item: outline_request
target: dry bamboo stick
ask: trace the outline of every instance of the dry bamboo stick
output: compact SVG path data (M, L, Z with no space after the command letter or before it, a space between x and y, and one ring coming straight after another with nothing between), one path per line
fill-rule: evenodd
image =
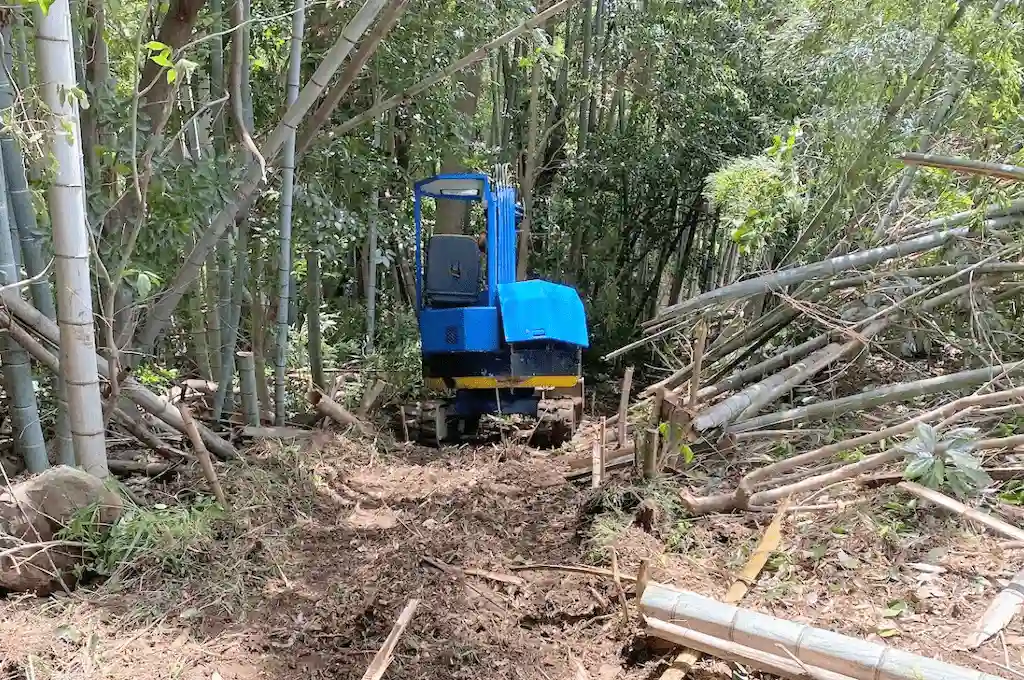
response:
M889 647L730 605L686 591L675 590L665 586L651 584L645 589L641 602L641 610L647 617L693 630L699 633L771 654L782 651L800 663L861 680L994 680L998 677L956 666Z
M708 331L708 326L705 320L701 320L698 325L696 342L692 361L694 368L689 383L689 391L688 406L691 411L695 412L698 401L698 395L702 374L702 368Z
M771 675L798 680L852 680L849 676L809 666L800 662L761 651L690 629L664 622L654 618L646 618L648 634L689 648L717 658L741 664ZM662 680L682 680L686 673L670 668L662 676Z
M689 313L711 305L724 303L779 289L792 284L834 275L843 271L937 248L951 240L968 234L970 229L961 227L936 232L893 244L840 256L742 281L704 293L681 303L664 308L652 321L655 323ZM611 358L621 352L615 351L605 358Z
M634 366L628 366L625 371L622 382L618 412L617 432L618 434L617 443L617 447L621 449L626 445L627 410L628 410L634 370Z
M994 532L1012 540L1024 541L1024 531L1004 521L975 509L967 506L962 503L939 492L909 481L903 481L896 486L901 489L917 497L935 504L947 510L977 523ZM1020 438L1024 443L1024 437Z
M401 636L409 624L419 603L419 599L410 599L399 616L384 643L378 651L363 676L361 680L380 680L392 662L395 649Z
M789 504L785 503L776 513L772 521L766 529L754 551L750 556L743 569L733 582L726 594L724 600L727 604L737 604L746 594L759 577L770 556L781 544L781 525ZM668 668L661 676L661 680L683 680L688 673L700 658L700 652L707 652L706 647L688 647L677 655ZM637 596L642 598L643 594L641 591Z
M215 470L209 453L197 428L190 410L186 404L179 402L178 407L188 435L194 448L201 467L216 498L226 512L230 514L231 510Z
M591 488L597 489L601 486L603 474L602 457L602 442L596 440L593 444L591 462L592 462L591 477Z

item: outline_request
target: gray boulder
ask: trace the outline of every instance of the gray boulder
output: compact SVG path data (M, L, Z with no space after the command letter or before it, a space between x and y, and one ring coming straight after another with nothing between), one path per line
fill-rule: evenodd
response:
M123 502L119 495L105 486L103 481L77 468L57 466L12 486L0 494L0 587L12 591L46 594L61 588L61 582L72 588L76 580L75 567L85 564L84 547L59 541L54 537L83 510L90 509L88 521L94 523L98 533L106 532L119 518L123 510Z

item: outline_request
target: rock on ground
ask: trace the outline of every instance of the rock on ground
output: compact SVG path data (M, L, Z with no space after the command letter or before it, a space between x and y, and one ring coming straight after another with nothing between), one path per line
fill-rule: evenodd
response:
M47 594L61 587L61 581L70 588L75 581L74 568L84 563L84 549L80 546L63 544L54 538L81 510L92 509L91 520L101 532L117 522L123 509L123 503L119 495L107 487L103 481L77 468L58 466L10 487L0 495L0 587L11 591Z

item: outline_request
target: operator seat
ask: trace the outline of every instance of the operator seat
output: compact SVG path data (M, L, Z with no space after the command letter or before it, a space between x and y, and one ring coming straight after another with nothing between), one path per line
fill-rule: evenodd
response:
M435 234L428 241L427 246L424 293L429 305L443 307L471 306L477 304L480 288L481 264L480 248L475 238L467 235L445 234Z

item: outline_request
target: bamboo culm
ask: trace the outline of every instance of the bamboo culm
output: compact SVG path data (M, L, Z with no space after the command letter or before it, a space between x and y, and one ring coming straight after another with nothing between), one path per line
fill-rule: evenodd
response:
M320 268L319 242L315 241L306 254L307 276L307 294L308 352L311 377L314 388L322 390L326 389L324 371L322 349L322 339L320 321L320 312L322 293L322 286Z
M643 593L640 606L646 616L776 656L781 646L802 663L861 680L997 680L997 676L956 666L893 648L726 604L689 592L676 590L650 583Z
M877 389L838 399L760 416L733 424L728 428L727 432L745 432L780 425L832 417L857 410L873 408L882 404L908 400L921 396L946 391L953 391L987 382L1005 373L1007 377L1021 374L1024 370L1024 361L1009 364L986 367L915 381L891 384Z
M63 371L76 460L87 472L101 478L107 477L105 433L95 351L91 286L89 236L85 211L81 139L77 99L64 94L77 86L70 32L71 14L68 0L55 0L44 14L40 6L35 7L36 35L35 46L43 100L49 110L49 128L46 135L49 150L56 160L53 185L47 191L56 262L57 310Z
M664 309L652 323L656 323L669 318L678 317L714 304L719 304L782 288L793 284L834 275L840 272L863 266L878 264L887 260L933 249L968 233L969 228L955 228L941 231L894 244L841 256L724 286L681 303Z
M238 352L236 356L240 382L240 394L247 425L252 426L260 426L259 410L260 406L257 396L255 371L256 367L253 352Z
M281 164L282 171L280 202L278 280L279 295L276 324L274 411L276 426L284 425L286 414L286 382L285 378L288 344L289 316L291 301L291 251L292 209L294 187L296 130L293 125L286 133ZM300 97L299 82L301 67L302 45L305 9L304 0L295 0L286 95L286 103L290 112Z
M34 279L29 288L34 304L50 319L56 322L56 309L49 277L42 275L47 266L41 233L38 228L37 218L28 182L22 150L10 129L6 128L0 135L0 150L7 187L10 193L10 206L14 221L12 226L16 229L20 243L25 269L28 276ZM57 460L63 465L75 466L75 457L67 406L66 393L62 376L55 374L51 379L51 387L56 401L55 448ZM13 55L9 49L5 49L4 58L5 68L0 69L0 109L5 109L12 105L14 98L13 86L7 75L14 72ZM11 43L6 42L5 46L9 48Z
M0 351L4 380L10 405L12 433L16 451L22 456L29 471L35 473L45 470L49 464L41 426L28 352L5 334ZM14 248L10 229L6 186L0 162L0 221L0 285L9 286L19 281L18 270L14 257ZM16 289L10 289L2 294L2 299L20 295ZM10 30L6 27L2 33L6 44L10 38Z
M121 385L122 395L162 421L178 432L185 433L184 425L177 411L165 398L157 396L129 376ZM60 338L60 329L53 321L47 318L31 305L19 298L12 298L7 301L7 307L10 312L19 322L32 329L41 337L53 344L59 346ZM233 446L200 424L200 431L209 448L224 459L234 458L239 455ZM108 361L94 351L91 358L92 366L102 377L108 378ZM10 317L4 312L0 311L0 326L10 326ZM33 348L27 346L19 340L22 345L41 361L45 361L33 352Z

